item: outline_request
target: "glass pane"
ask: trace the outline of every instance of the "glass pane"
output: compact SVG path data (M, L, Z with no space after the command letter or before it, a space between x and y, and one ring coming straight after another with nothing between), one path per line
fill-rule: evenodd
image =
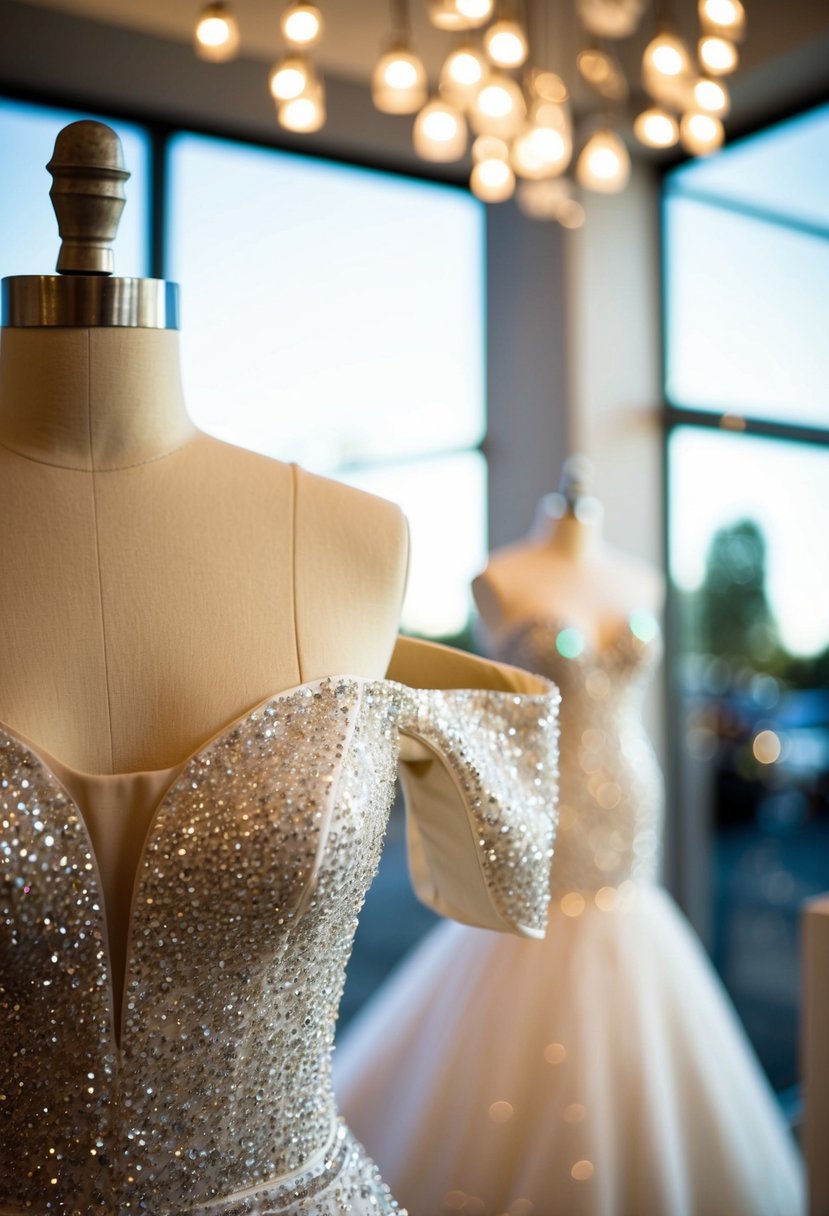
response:
M406 630L434 637L447 637L464 631L471 613L470 582L486 562L486 464L481 454L471 453L381 468L345 478L350 484L398 503L408 517L411 533L411 561L408 586L401 623Z
M464 192L389 175L212 139L184 136L175 139L171 152L170 274L182 284L184 375L189 407L198 425L221 438L325 472L347 465L475 445L484 429L483 207Z
M675 171L670 178L672 189L701 193L763 209L793 220L817 225L829 230L829 105L807 113L731 145L714 157L693 160Z
M126 185L127 198L115 245L115 267L117 275L142 277L150 273L149 224L150 142L147 134L142 128L101 116L0 99L0 163L4 188L0 193L0 272L2 276L54 273L59 247L57 224L49 196L51 178L44 166L51 160L57 134L65 125L83 118L94 118L113 127L122 139L126 164L131 176Z
M829 888L829 585L822 560L829 528L829 450L756 438L682 428L670 440L671 575L678 592L681 635L678 671L684 731L681 783L688 820L710 824L714 832L710 887L713 956L773 1082L781 1089L797 1079L798 917L803 899Z
M666 199L667 396L672 403L702 409L803 423L829 424L829 241L677 196Z

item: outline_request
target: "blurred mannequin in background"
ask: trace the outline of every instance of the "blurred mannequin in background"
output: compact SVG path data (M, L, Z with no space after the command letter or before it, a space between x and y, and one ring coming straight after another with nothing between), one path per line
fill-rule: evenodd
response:
M552 873L553 907L544 942L514 942L452 924L437 928L348 1030L337 1054L336 1085L342 1109L413 1216L469 1211L491 1216L800 1216L802 1199L799 1161L767 1083L707 958L670 898L656 885L662 812L662 779L641 719L642 698L661 654L657 618L664 585L659 572L609 546L602 537L600 505L588 493L589 466L574 458L566 466L560 492L542 499L531 535L494 553L473 586L487 648L496 656L554 679L562 689L560 823Z

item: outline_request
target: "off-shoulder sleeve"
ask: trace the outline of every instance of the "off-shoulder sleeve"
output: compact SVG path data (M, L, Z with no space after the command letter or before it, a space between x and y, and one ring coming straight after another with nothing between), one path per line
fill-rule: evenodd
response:
M420 689L399 686L400 703L399 728L404 740L416 740L419 746L401 748L400 775L406 801L410 873L419 898L439 913L472 925L541 938L546 926L552 852L556 824L559 692L549 681L497 664L498 688ZM508 686L514 683L534 691L513 691Z

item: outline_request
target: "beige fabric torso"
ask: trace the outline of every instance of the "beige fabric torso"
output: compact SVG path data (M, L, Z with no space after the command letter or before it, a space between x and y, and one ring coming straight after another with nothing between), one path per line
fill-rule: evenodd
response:
M407 532L400 508L359 491L195 432L183 409L176 333L135 330L6 330L0 332L0 557L0 718L78 771L108 774L169 768L230 720L270 694L332 671L382 677L393 649L407 568Z

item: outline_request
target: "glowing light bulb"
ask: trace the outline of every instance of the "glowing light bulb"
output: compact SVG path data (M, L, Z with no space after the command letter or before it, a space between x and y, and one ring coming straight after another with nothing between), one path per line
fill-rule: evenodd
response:
M599 48L589 48L580 52L577 57L577 66L584 79L592 84L602 84L610 76L609 56Z
M482 52L472 45L465 44L458 47L450 53L443 66L440 79L440 90L443 95L456 104L462 106L470 104L485 78L489 70Z
M491 118L499 118L507 116L513 108L513 101L509 92L500 85L493 84L482 91L478 99L479 108L484 115Z
M504 75L493 74L490 78L478 91L470 111L470 122L477 133L498 135L510 139L517 131L526 115L526 105L522 91L516 82Z
M708 77L700 77L695 82L692 90L695 108L722 117L726 115L730 108L730 96L727 88L721 81L712 79Z
M275 65L270 73L269 82L270 91L274 99L279 102L292 100L299 97L307 88L312 77L312 73L306 60L299 56L287 56Z
M741 39L745 33L746 20L744 7L740 0L700 0L698 8L700 20L704 27L715 29L719 32L726 34L730 39L737 40Z
M528 92L535 98L556 103L564 103L568 98L567 88L560 76L550 71L540 71L532 69L529 74L527 82Z
M584 49L577 57L577 67L583 78L598 92L603 96L613 100L625 100L628 92L625 76L617 59L606 51L596 47Z
M661 33L648 44L643 55L643 71L666 77L677 77L687 73L690 67L690 58L686 47L678 37L668 33Z
M452 32L467 28L468 24L454 0L428 0L427 9L427 14L432 25L441 30Z
M467 134L466 123L462 114L447 102L440 100L432 100L418 114L413 127L413 139L415 150L423 159L439 162L457 161L464 153L466 148Z
M322 81L318 78L310 81L302 94L292 99L278 103L277 112L279 123L287 129L299 133L309 133L319 130L324 124L326 120L325 94Z
M688 88L692 74L691 58L687 48L681 39L668 32L663 32L653 39L645 49L642 62L642 82L647 92L659 103L681 110L687 103Z
M372 75L372 99L376 108L383 112L393 114L404 114L415 113L425 104L427 92L427 83L425 70L421 60L403 43L393 45L379 60Z
M729 39L716 35L706 35L698 41L698 53L700 62L707 71L715 75L724 75L733 72L738 65L739 58L736 46Z
M586 29L596 36L613 39L623 39L629 37L635 31L646 5L647 0L578 0L577 9L580 20Z
M519 184L516 195L516 200L521 211L531 218L539 220L556 221L566 228L575 229L584 224L585 216L584 208L572 195L572 184L565 178L549 178L541 180L523 181Z
M605 128L597 131L591 136L581 152L576 167L577 181L586 188L602 193L616 193L621 191L627 183L630 170L630 162L627 150L621 139L614 131Z
M538 126L531 131L534 150L546 168L557 169L564 167L568 154L568 143L563 133L553 128Z
M494 136L478 136L474 141L471 148L471 156L474 164L487 160L501 160L507 164L509 160L509 145L503 140Z
M486 69L483 57L474 47L465 47L458 49L452 53L447 61L447 73L456 84L463 86L477 85L481 81Z
M724 143L724 128L719 118L712 114L696 111L691 111L683 116L680 125L680 139L683 147L693 155L707 155L717 150Z
M494 7L494 0L455 0L457 10L465 20L468 28L478 27L486 23L491 17Z
M497 20L486 32L484 39L484 46L491 61L499 67L514 68L524 63L528 53L528 46L525 32L516 20Z
M634 133L641 143L649 147L658 148L667 148L676 144L679 137L679 125L675 117L667 111L659 107L650 107L639 114L634 121L633 127Z
M518 175L524 178L535 179L553 176L562 172L567 167L572 155L572 137L569 113L562 105L544 101L535 103L531 112L530 121L516 137L512 146L512 165Z
M512 165L519 176L529 178L542 178L551 172L551 165L564 162L565 146L564 141L560 133L550 130L545 131L531 126L517 137L512 148Z
M387 64L383 73L385 83L392 89L403 90L411 89L417 83L418 75L415 65L409 60L397 57Z
M319 40L323 31L323 24L321 12L313 4L298 2L289 5L282 14L280 25L283 36L292 45L304 47L309 47Z
M509 164L500 158L481 159L473 168L470 179L470 186L474 194L483 201L492 203L506 201L515 191L515 176Z
M194 45L197 55L210 62L224 62L234 57L238 50L240 41L238 26L234 15L229 6L223 3L210 3L205 6L199 17L194 34Z

